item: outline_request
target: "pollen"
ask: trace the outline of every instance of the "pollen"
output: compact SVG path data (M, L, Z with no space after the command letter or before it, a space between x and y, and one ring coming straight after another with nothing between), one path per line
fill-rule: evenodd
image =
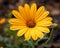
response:
M26 27L32 28L36 26L36 22L32 20L28 20L30 21L27 21L26 25L28 26Z

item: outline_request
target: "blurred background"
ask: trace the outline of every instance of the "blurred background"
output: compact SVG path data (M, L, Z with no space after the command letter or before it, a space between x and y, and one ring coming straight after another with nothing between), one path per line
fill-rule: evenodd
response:
M55 29L52 37L53 37L53 40L52 41L50 41L49 45L50 45L50 48L60 48L60 0L0 0L0 48L1 48L1 46L5 46L5 41L8 40L7 38L9 38L10 36L5 33L5 27L6 27L6 25L8 22L7 21L10 16L8 17L8 13L10 15L12 9L13 10L13 9L17 9L17 7L18 5L24 5L26 3L30 4L30 5L33 3L34 3L34 2L37 3L37 5L39 7L43 5L45 6L46 10L50 11L50 15L53 18L53 22L56 23L59 25ZM41 44L41 42L38 43L38 45ZM13 14L12 17L14 17ZM12 37L11 37L12 38ZM5 39L6 38L6 39ZM43 41L42 41L43 42Z

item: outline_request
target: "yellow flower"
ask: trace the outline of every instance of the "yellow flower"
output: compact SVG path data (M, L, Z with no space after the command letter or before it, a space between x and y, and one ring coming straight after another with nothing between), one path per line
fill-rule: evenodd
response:
M46 11L44 7L45 6L41 6L37 11L37 6L34 2L31 6L31 7L27 4L24 5L24 7L20 6L18 6L18 11L14 10L12 10L12 14L17 18L13 18L9 20L9 22L11 25L10 29L13 30L20 30L17 32L17 36L22 36L24 33L25 40L29 40L32 36L33 40L37 40L38 38L42 39L44 36L43 31L45 33L49 33L50 31L48 27L49 26L53 25L52 24L52 18L51 17L47 17L49 13L49 11Z
M4 24L6 20L7 19L3 18L0 20L0 24Z

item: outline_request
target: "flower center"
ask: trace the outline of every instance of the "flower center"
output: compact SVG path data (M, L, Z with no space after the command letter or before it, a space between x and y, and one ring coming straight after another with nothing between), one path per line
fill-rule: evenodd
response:
M35 27L36 23L34 22L36 21L31 20L27 21L27 27L31 28Z

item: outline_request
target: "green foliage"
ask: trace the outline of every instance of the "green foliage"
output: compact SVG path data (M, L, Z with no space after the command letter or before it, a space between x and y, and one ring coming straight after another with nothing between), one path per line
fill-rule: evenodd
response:
M37 46L39 47L41 45L38 46L38 41L39 43L41 40L42 39L35 40L37 41L32 40L32 37L29 41L25 41L24 38L24 36L18 37L16 35L17 31L13 31L9 29L10 25L8 24L6 24L4 31L5 31L6 37L4 37L0 36L0 44L4 46L4 48L35 48L35 46ZM46 36L48 34L45 34L45 36L44 40L45 39L49 38ZM42 45L43 44L44 43L43 41ZM43 45L43 46L47 46L45 45Z

